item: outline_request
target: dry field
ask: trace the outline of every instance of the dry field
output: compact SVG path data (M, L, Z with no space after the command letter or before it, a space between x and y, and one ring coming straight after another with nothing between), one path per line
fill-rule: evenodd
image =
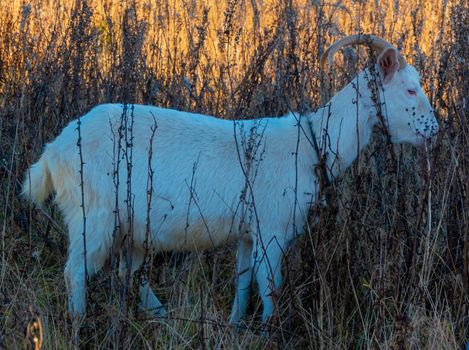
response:
M467 0L326 1L322 0L136 0L132 1L104 0L0 0L0 350L42 345L45 349L89 348L156 349L211 348L261 349L266 348L331 349L462 349L469 338L469 62L469 9ZM234 246L210 252L156 255L148 274L171 315L165 320L148 319L134 308L133 293L122 301L118 283L110 289L115 273L101 274L89 282L88 315L79 328L68 319L63 271L67 245L65 229L57 209L50 201L43 209L33 208L18 197L25 168L38 159L44 144L53 139L68 122L102 102L142 103L238 119L285 114L289 108L301 111L321 105L324 96L329 96L353 78L355 72L367 63L367 50L344 49L330 75L321 74L318 60L327 45L348 34L373 33L395 44L422 75L421 83L438 115L441 131L429 160L411 146L389 147L378 134L357 162L334 184L335 204L319 212L319 224L311 227L289 250L284 268L286 280L280 300L278 328L267 338L259 333L259 299L254 296L248 309L248 329L235 331L227 324L234 288Z

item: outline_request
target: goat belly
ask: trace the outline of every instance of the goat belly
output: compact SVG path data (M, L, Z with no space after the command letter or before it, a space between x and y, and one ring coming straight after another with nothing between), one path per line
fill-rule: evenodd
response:
M193 221L180 221L176 224L171 223L172 219L166 218L161 224L152 234L152 244L157 251L191 251L210 250L234 240L238 237L238 233L226 230L233 220L220 218L216 219L205 218L203 219L200 218Z

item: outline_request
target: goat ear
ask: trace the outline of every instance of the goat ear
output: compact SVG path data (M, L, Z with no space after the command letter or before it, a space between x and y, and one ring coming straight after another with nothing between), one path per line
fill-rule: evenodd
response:
M398 53L397 49L391 47L384 50L378 57L377 62L383 83L385 84L392 80L395 73L399 68Z

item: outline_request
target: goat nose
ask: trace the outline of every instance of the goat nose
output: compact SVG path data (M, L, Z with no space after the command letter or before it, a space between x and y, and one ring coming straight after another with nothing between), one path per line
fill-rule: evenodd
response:
M431 136L435 136L438 133L439 129L438 120L437 122L438 115L436 111L432 110L430 110L431 114L433 114L433 119L431 123L430 132Z
M432 134L436 135L438 133L439 129L439 125L436 118L434 118L431 129Z
M436 121L432 123L431 123L427 130L425 131L426 135L426 138L433 143L434 142L436 141L439 129L439 126L437 122Z

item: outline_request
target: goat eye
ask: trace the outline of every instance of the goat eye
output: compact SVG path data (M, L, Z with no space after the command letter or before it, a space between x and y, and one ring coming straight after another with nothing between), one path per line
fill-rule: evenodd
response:
M407 91L409 95L416 95L416 91L411 89L408 89Z

